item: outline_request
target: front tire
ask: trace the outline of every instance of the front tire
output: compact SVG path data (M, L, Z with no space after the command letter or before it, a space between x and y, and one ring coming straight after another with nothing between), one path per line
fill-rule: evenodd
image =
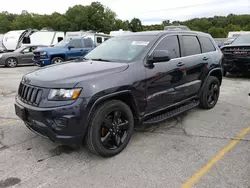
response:
M219 98L220 90L220 82L217 77L211 76L210 76L205 84L202 92L200 98L200 107L204 109L210 109L214 107L216 105Z
M55 57L51 60L51 64L59 64L63 62L65 60L63 58L59 57Z
M17 67L18 63L17 59L15 58L11 57L7 59L5 63L6 66L12 68Z
M130 108L124 103L116 100L112 100L104 103L99 106L92 114L87 133L85 140L88 148L92 153L99 155L103 157L111 157L121 152L128 144L133 133L134 127L134 120L133 115Z

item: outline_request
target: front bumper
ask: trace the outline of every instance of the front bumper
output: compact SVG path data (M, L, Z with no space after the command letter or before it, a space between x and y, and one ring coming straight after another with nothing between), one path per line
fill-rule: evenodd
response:
M15 107L16 111L16 115L17 115L23 120L25 124L29 129L37 134L42 136L48 138L54 142L55 142L67 145L78 145L82 144L85 133L87 126L84 119L84 115L86 104L84 99L80 98L71 105L64 106L55 108L41 108L32 106L22 102L17 96L16 98Z
M49 65L51 64L51 60L49 58L47 59L37 59L33 58L32 60L36 63L42 65L42 66Z

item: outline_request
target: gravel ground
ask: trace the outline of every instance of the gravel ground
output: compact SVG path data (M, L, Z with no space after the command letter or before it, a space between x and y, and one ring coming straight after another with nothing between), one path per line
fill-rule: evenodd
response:
M250 126L250 78L232 77L224 78L219 101L216 107L211 110L194 109L158 125L149 127L135 132L127 148L120 154L112 158L104 159L93 155L83 148L75 150L68 147L55 144L48 140L36 135L26 128L24 124L15 116L13 106L14 96L21 78L24 73L37 68L29 66L11 69L7 68L0 68L0 167L0 188L11 186L25 188L65 187L122 188L169 188L180 187L214 157L238 135L244 129ZM197 181L193 187L222 188L250 188L250 132L234 147Z

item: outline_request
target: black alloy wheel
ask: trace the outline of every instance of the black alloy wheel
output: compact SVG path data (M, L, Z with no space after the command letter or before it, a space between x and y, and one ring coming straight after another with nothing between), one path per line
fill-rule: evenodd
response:
M217 82L212 82L210 85L207 95L207 100L208 104L212 106L213 105L217 102L219 94L219 86Z
M116 100L112 100L103 103L92 113L85 141L89 150L95 154L105 157L110 157L116 155L122 151L128 144L133 133L134 127L134 118L131 110L128 105L121 101Z
M200 96L200 107L206 109L210 109L214 107L216 105L219 98L220 90L220 82L218 78L214 76L210 76L206 82L204 86L203 90Z
M126 139L128 135L129 123L128 119L124 113L121 110L117 109L108 114L105 118L101 126L100 131L100 137L103 147L104 147L109 150L113 150L118 148L123 144Z

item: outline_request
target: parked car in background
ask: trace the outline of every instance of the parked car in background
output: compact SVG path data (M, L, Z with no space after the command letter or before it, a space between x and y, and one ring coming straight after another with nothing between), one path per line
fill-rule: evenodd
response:
M34 64L33 59L33 51L39 48L43 48L47 46L39 45L26 45L28 46L24 46L18 49L13 52L9 52L3 53L0 54L0 65L4 65L11 68L15 67L19 65L30 64Z
M238 37L231 37L229 38L228 38L224 41L223 46L228 45L229 45ZM222 47L222 46L221 45L221 47Z
M211 36L205 33L189 31L149 31L147 32L138 32L111 38L94 49L83 58L67 63L63 63L43 68L24 75L21 81L16 98L15 107L17 116L21 118L29 129L54 141L69 145L78 146L84 141L91 152L104 157L110 157L119 153L127 146L133 133L135 125L159 123L192 108L199 106L205 109L212 109L218 101L222 79L222 72L221 67L222 53Z
M34 56L33 61L35 61L38 66L42 66L59 63L66 61L73 60L85 55L90 51L95 48L94 42L91 38L79 37L75 37L71 38L67 38L52 47L45 48L36 50L34 52Z
M232 44L225 46L222 47L221 50L222 51L224 55L223 60L223 69L224 69L223 73L225 77L227 73L246 73L250 72L250 34L246 34L238 37L232 42Z

